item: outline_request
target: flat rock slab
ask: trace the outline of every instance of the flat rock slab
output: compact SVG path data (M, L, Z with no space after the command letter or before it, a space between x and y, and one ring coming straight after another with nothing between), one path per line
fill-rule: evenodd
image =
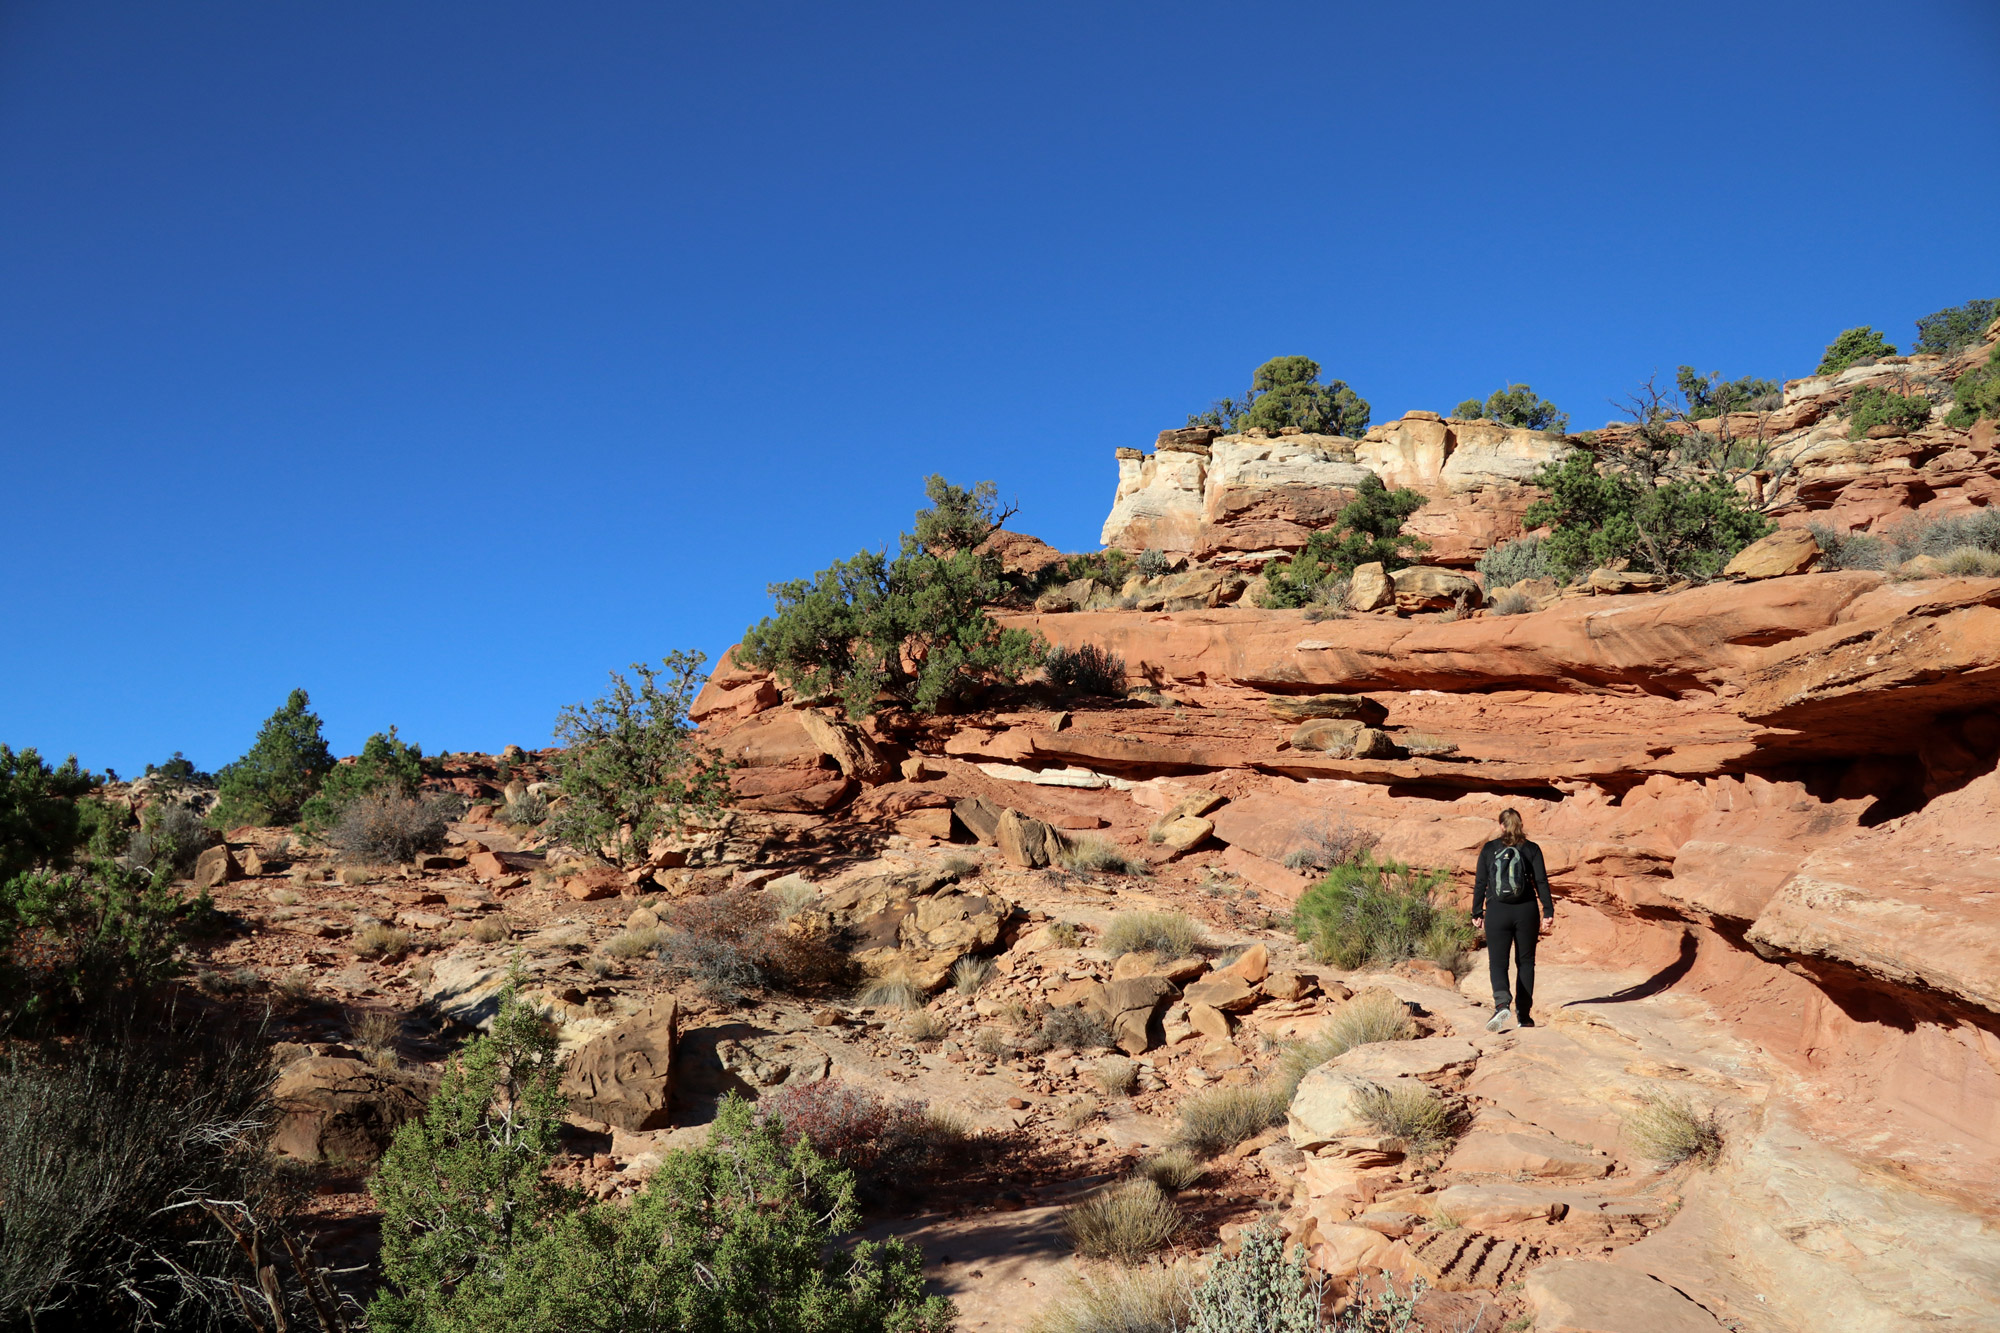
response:
M1407 1041L1377 1042L1354 1048L1338 1057L1332 1062L1341 1072L1375 1080L1379 1082L1401 1077L1419 1077L1474 1063L1481 1053L1471 1041L1457 1037L1433 1037Z
M1535 1311L1535 1333L1718 1333L1723 1327L1708 1312L1680 1292L1650 1276L1606 1263L1580 1260L1556 1260L1534 1269L1526 1278L1526 1297Z
M1542 1177L1589 1179L1606 1176L1613 1168L1614 1160L1601 1152L1567 1143L1547 1133L1525 1127L1516 1130L1472 1133L1461 1140L1446 1161L1446 1170L1461 1175L1514 1175L1523 1173Z

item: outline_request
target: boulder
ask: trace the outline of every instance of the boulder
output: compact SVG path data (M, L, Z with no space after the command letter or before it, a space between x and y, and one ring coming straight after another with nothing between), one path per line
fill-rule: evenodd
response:
M1723 577L1752 580L1801 574L1814 568L1823 554L1818 542L1809 528L1781 528L1737 552L1722 570Z
M1577 1259L1561 1259L1542 1264L1527 1274L1524 1293L1534 1312L1535 1333L1720 1333L1724 1326L1687 1296L1647 1274L1608 1263Z
M1185 995L1190 1005L1203 1004L1228 1012L1242 1012L1254 1007L1263 997L1254 984L1246 982L1242 977L1219 972L1192 983L1186 988Z
M1002 926L1013 911L1013 904L995 894L965 892L931 871L868 876L831 888L795 919L822 918L830 928L845 932L853 942L852 957L870 975L904 975L923 990L935 990L945 983L954 964L962 957L992 949L998 942Z
M1399 613L1450 609L1460 604L1473 608L1482 606L1482 594L1478 583L1469 576L1456 570L1435 566L1411 566L1394 571L1391 577L1395 605Z
M996 843L1003 855L1012 863L1023 868L1039 868L1048 866L1065 844L1062 834L1045 823L1010 808L1002 811L995 828Z
M1395 600L1395 588L1381 562L1369 562L1356 567L1350 578L1346 602L1349 610L1359 612L1375 611L1392 605Z
M1315 1067L1302 1079L1287 1111L1287 1131L1295 1146L1310 1153L1344 1139L1368 1136L1375 1133L1365 1113L1381 1083L1344 1072L1331 1063Z
M1160 1044L1164 1036L1159 1019L1160 1011L1176 996L1176 987L1161 976L1142 976L1116 980L1105 985L1094 998L1094 1007L1111 1024L1118 1047L1127 1054L1137 1056Z
M193 872L193 883L198 890L208 890L242 877L242 869L230 849L223 844L207 848L198 855Z
M574 1113L634 1132L668 1127L678 1015L677 1001L670 994L657 997L646 1009L585 1044L569 1060L560 1087Z
M1316 719L1342 719L1379 727L1387 720L1387 709L1380 703L1364 696L1344 694L1316 694L1304 696L1275 696L1267 701L1267 709L1273 716L1284 720L1305 721Z
M1383 1267L1389 1263L1394 1242L1381 1232L1362 1225L1341 1223L1319 1228L1320 1244L1314 1247L1311 1256L1312 1267L1332 1278L1344 1279L1354 1276L1363 1267Z
M286 1065L273 1084L271 1097L279 1115L272 1143L276 1151L303 1161L363 1165L376 1161L391 1142L398 1126L422 1113L431 1086L428 1080L408 1072L383 1069L358 1059L333 1056L308 1056Z
M1215 975L1237 978L1250 985L1256 985L1264 980L1269 970L1269 948L1261 942L1252 945L1229 964L1216 970Z
M968 836L981 845L992 846L997 844L998 823L1003 809L979 796L970 796L957 801L952 807L952 813L957 826L963 829Z
M870 785L878 785L891 779L896 770L874 742L845 720L834 718L816 709L801 709L795 714L802 728L823 755L834 762L845 777Z
M1659 591L1668 585L1669 580L1664 575L1626 570L1599 569L1592 572L1586 586L1592 593L1604 595L1620 595L1634 593Z
M1170 858L1182 855L1206 841L1213 834L1214 824L1208 819L1190 816L1180 816L1156 825L1149 836L1149 841L1163 848Z
M1190 1001L1187 1010L1188 1023L1194 1032L1225 1044L1233 1040L1233 1021L1226 1013L1207 1004Z

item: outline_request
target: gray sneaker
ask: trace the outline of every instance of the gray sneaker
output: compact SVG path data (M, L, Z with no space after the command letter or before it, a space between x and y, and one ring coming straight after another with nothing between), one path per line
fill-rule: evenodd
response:
M1505 1026L1511 1016L1511 1009L1503 1007L1497 1010L1493 1017L1485 1025L1488 1031L1498 1032Z

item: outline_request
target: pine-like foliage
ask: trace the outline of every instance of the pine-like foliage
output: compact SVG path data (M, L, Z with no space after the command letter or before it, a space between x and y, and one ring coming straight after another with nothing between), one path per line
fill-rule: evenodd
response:
M253 746L243 757L216 773L219 797L209 819L217 826L284 824L296 820L306 801L314 794L335 761L322 734L320 717L309 709L308 692L294 688L286 702L263 725Z
M1006 516L996 511L990 482L967 491L933 475L926 484L933 507L917 513L916 533L903 535L900 555L864 551L809 578L771 585L775 613L747 630L737 656L742 661L770 671L802 698L839 697L850 717L865 717L890 700L930 713L957 703L984 678L1015 681L1041 663L1046 645L1025 630L998 628L985 609L1009 591L997 556L977 548Z
M646 856L654 837L680 829L691 814L713 813L727 797L727 767L718 750L702 742L686 716L701 680L704 654L682 650L666 656L660 669L634 663L635 682L614 670L611 692L595 701L564 707L553 731L562 749L555 762L562 799L547 825L553 837L581 850L609 855L623 862Z
M1427 502L1424 496L1407 488L1390 491L1371 473L1357 489L1354 499L1339 512L1332 527L1311 534L1304 549L1287 561L1275 562L1265 569L1266 587L1260 603L1267 608L1301 607L1315 602L1324 583L1349 577L1357 565L1380 561L1387 570L1410 565L1412 556L1429 548L1423 539L1401 534L1402 524Z
M421 747L401 742L393 725L388 732L371 735L354 762L337 764L327 771L316 793L301 806L299 823L307 833L321 834L338 822L345 808L363 796L390 795L415 798L423 776Z

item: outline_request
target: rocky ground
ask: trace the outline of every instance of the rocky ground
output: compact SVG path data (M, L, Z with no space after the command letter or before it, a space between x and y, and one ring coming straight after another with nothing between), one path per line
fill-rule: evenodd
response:
M1484 611L1478 554L1520 533L1535 468L1572 446L1561 437L1415 413L1352 441L1164 432L1154 454L1125 451L1107 541L1171 554L1177 567L1112 589L1085 579L1014 598L1002 617L1059 645L1096 644L1124 660L1124 697L1075 697L1032 684L948 717L885 712L858 726L725 656L692 710L733 764L731 809L627 868L582 859L499 814L550 776L538 755L451 756L431 785L469 803L443 852L402 867L344 866L274 830L236 830L197 870L232 925L201 948L200 985L219 997L273 1005L284 1150L312 1165L322 1245L365 1266L374 1240L366 1167L511 977L557 1021L571 1061L567 1175L607 1198L634 1191L667 1150L699 1139L725 1091L758 1098L830 1081L936 1107L971 1134L938 1169L873 1187L870 1229L916 1237L968 1330L1023 1330L1074 1270L1062 1209L1167 1148L1187 1097L1269 1084L1289 1047L1353 1005L1400 1005L1409 1033L1356 1048L1305 1075L1284 1122L1221 1154L1177 1200L1189 1223L1160 1261L1194 1266L1261 1218L1277 1224L1344 1293L1422 1278L1427 1329L1582 1332L2000 1329L2000 578L1942 576L1939 564L1834 570L1807 523L1881 532L1908 518L1973 514L2000 493L1994 424L1852 435L1843 406L1861 387L1948 396L1950 375L1987 357L1982 344L1949 363L1905 357L1788 384L1780 409L1703 425L1775 442L1773 469L1749 480L1785 528L1701 588L1606 569L1572 587L1520 587L1527 614ZM1286 928L1308 880L1298 856L1359 835L1382 856L1448 872L1446 895L1465 905L1474 857L1510 805L1545 851L1559 906L1542 950L1540 1026L1491 1034L1483 957L1344 972L1314 957ZM788 913L793 937L844 939L858 969L914 982L922 1012L846 984L721 999L661 964L657 932L719 903ZM1325 523L1366 472L1434 496L1420 517L1432 565L1355 582L1351 609L1257 610L1257 569ZM1367 1089L1424 1086L1453 1108L1456 1133L1441 1149L1383 1135L1360 1111ZM1716 1127L1719 1151L1669 1168L1647 1154L1634 1125L1663 1098ZM1200 922L1200 947L1140 954L1104 947L1122 917L1160 909ZM1043 1015L1073 1004L1108 1023L1117 1051L1035 1041ZM1010 533L994 549L1028 574L1059 556Z

